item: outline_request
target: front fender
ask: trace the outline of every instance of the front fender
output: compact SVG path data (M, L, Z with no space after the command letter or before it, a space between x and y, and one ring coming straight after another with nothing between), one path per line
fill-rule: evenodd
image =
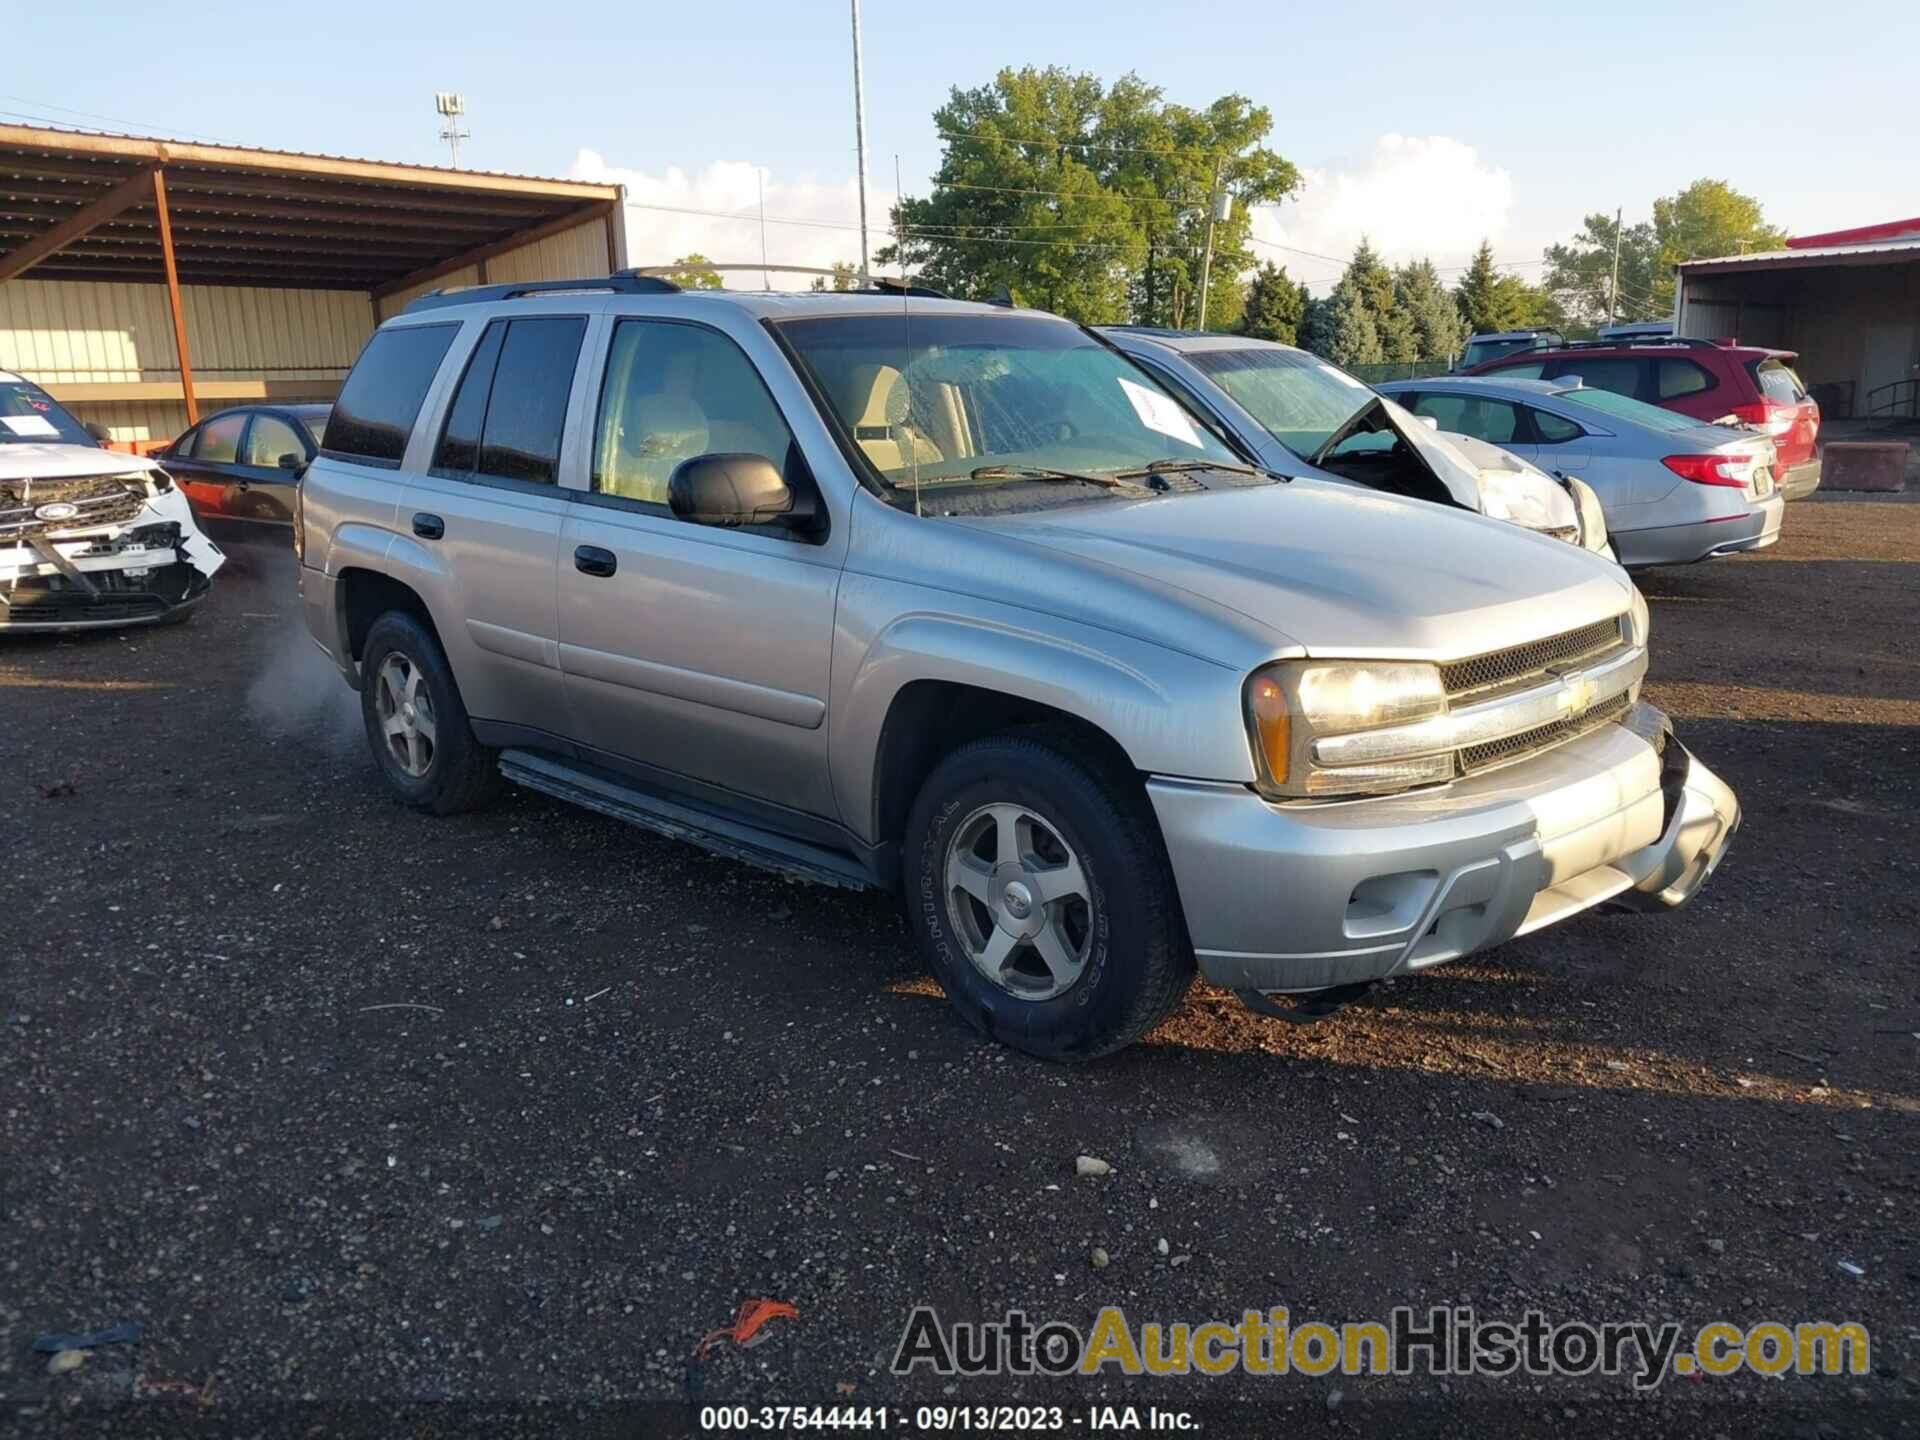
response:
M851 573L842 582L829 751L836 799L843 820L869 842L879 842L878 769L883 728L896 698L908 684L931 681L969 686L1049 706L1102 730L1142 772L1251 782L1252 760L1241 710L1241 675L1229 668L1108 630Z

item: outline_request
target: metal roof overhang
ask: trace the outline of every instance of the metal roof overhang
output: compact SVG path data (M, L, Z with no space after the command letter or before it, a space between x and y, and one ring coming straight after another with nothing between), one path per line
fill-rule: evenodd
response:
M1782 269L1898 264L1920 261L1920 237L1876 245L1841 245L1799 248L1680 262L1676 269L1691 276Z
M621 198L616 186L0 124L0 280L15 278L340 289L383 295L433 280L504 251L610 214Z

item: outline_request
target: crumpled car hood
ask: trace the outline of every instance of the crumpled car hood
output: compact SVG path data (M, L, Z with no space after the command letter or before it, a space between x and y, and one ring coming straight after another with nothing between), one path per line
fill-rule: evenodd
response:
M976 522L1017 539L1157 580L1248 616L1309 654L1449 660L1521 643L1619 615L1631 604L1631 587L1617 567L1574 546L1478 515L1308 478L1282 485L1126 503L1092 502Z

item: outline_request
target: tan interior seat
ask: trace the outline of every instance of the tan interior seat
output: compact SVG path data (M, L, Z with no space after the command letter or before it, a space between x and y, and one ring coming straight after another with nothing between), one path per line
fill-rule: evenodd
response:
M909 425L896 425L889 420L888 403L901 373L896 368L884 365L862 367L854 373L855 397L864 394L864 401L856 411L855 439L867 457L882 473L897 473L916 463L923 465L937 463L943 456L938 448Z

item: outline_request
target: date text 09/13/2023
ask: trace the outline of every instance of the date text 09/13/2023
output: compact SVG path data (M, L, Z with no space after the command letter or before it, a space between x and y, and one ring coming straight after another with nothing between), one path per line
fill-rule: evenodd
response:
M940 1405L909 1408L882 1406L703 1406L697 1416L703 1433L833 1431L874 1431L907 1434L1056 1432L1078 1430L1089 1433L1136 1431L1179 1432L1199 1430L1199 1420L1188 1411L1156 1407L1093 1405L1081 1410L1055 1405Z

